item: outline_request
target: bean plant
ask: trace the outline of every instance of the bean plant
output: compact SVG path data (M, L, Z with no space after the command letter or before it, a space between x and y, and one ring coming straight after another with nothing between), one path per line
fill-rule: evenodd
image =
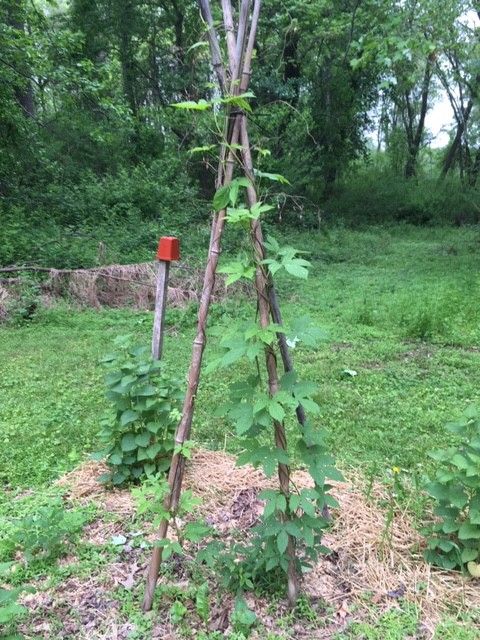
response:
M252 111L249 100L253 95L245 90L258 14L252 20L253 40L249 36L243 73L231 81L231 93L226 93L224 80L227 76L219 70L222 65L212 16L207 0L202 5L202 12L208 24L211 49L223 97L210 100L190 101L173 105L178 108L200 112L211 109L222 147L220 157L218 187L213 200L214 216L209 254L194 344L184 411L176 433L177 442L188 440L205 339L205 325L224 223L244 229L250 242L247 250L239 259L223 266L221 270L228 274L227 283L243 280L252 281L257 293L257 322L248 323L236 322L221 342L222 355L209 367L221 377L223 368L230 367L243 371L245 362L249 364L251 373L231 385L228 400L218 413L233 423L243 449L236 463L262 467L267 476L278 474L279 490L268 490L261 494L265 504L262 521L249 552L256 565L252 574L259 572L282 571L286 578L288 601L293 606L298 597L299 577L320 552L327 551L321 543L323 531L328 524L325 509L338 504L330 494L328 480L343 479L326 449L324 432L316 422L307 419L306 412L315 418L320 412L314 397L318 391L314 384L304 380L295 372L287 346L310 341L313 333L307 319L301 319L295 332L282 323L273 281L278 272L306 280L310 264L296 248L282 245L273 238L264 241L261 220L274 208L260 197L259 179L287 183L283 175L254 171L245 113ZM159 536L165 542L169 519L180 494L184 463L181 454L173 457L170 475L171 490L165 497L166 513L162 519ZM144 601L144 610L150 610L162 554L153 552ZM310 473L313 486L297 488L291 480L291 468L298 463ZM231 69L239 69L240 60L235 58L234 31L226 29ZM293 447L285 426L292 416L298 421ZM277 351L283 356L284 376L278 372ZM218 117L220 105L227 106L226 118ZM226 5L225 25L231 26L229 10ZM234 165L242 170L243 176L234 176Z
M104 357L101 361L106 364L109 370L105 377L107 389L107 398L113 405L114 412L102 420L100 436L104 448L95 454L96 459L105 459L111 470L100 478L103 482L120 485L128 481L138 481L158 472L166 472L169 467L171 455L174 449L174 432L179 416L179 409L182 399L179 383L164 373L162 363L152 360L147 347L130 347L130 336L121 336L114 341L119 350Z
M447 569L467 569L472 576L480 577L480 416L478 409L473 406L467 409L461 420L446 424L447 430L461 438L460 445L433 452L429 455L440 464L434 478L426 486L427 491L435 503L434 513L438 520L428 532L428 540L425 555L427 561Z

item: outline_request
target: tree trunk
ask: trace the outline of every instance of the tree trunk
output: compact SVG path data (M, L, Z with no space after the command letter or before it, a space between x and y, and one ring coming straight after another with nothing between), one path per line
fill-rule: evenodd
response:
M417 126L414 126L415 117L412 105L410 101L410 94L406 92L406 103L408 122L406 129L408 146L408 156L406 161L404 174L406 178L416 177L418 156L424 132L426 115L428 108L428 101L431 81L435 59L434 53L427 58L422 85L420 105L420 109Z

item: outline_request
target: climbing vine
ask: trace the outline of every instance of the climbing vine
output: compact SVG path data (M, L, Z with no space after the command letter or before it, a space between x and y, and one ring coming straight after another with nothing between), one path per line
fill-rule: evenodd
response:
M280 465L292 466L295 462L308 470L313 480L313 487L297 489L291 482L287 493L284 489L263 491L260 496L265 502L262 523L256 530L255 551L257 570L261 567L267 571L279 567L287 573L290 565L286 556L289 540L293 541L297 550L296 563L297 572L304 571L320 552L327 551L321 543L323 529L329 524L325 515L329 507L337 506L335 499L328 493L330 486L327 480L342 480L341 476L327 450L324 431L309 420L299 427L291 445L283 447L269 436L274 422L283 424L295 416L300 406L312 416L318 416L320 409L314 398L319 392L315 383L301 379L294 370L285 372L279 379L275 394L270 392L259 363L265 350L275 351L279 334L287 335L290 345L301 344L313 347L324 334L312 325L309 318L299 316L292 327L271 322L264 328L256 322L240 322L231 327L220 343L220 354L208 367L209 372L217 372L247 360L251 367L251 374L231 384L229 401L217 409L217 415L223 415L234 424L237 436L241 441L244 451L238 456L237 465L249 464L262 468L267 477L271 477ZM228 275L228 283L241 279L254 281L258 270L265 271L269 286L273 286L273 275L283 269L286 273L301 279L307 278L310 265L295 248L281 245L272 237L263 244L269 251L268 257L258 262L252 250L250 259L244 255L219 269ZM223 206L228 194L227 223L243 226L252 219L258 220L272 208L261 201L251 208L243 202L243 192L247 187L246 182L233 181L231 188L222 188L222 202L218 191L215 197L218 206ZM263 553L258 555L259 545Z

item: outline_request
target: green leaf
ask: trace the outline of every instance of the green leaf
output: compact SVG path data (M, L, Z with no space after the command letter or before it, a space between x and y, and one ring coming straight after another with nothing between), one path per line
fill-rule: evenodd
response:
M278 403L274 398L268 403L268 411L272 418L278 422L282 422L285 417L285 411L282 406L282 405Z
M241 626L249 628L255 623L257 617L255 613L249 609L246 602L242 596L236 598L235 607L232 617L233 622Z
M139 415L137 412L130 409L127 409L127 410L123 412L120 419L120 423L122 427L123 427L131 423L136 421L139 417Z
M285 525L285 530L292 536L298 539L299 539L303 538L303 534L301 530L297 524L295 522L291 521L287 521Z
M162 448L162 444L158 443L154 443L147 448L146 451L147 456L152 460L156 457L161 450Z
M230 185L226 185L219 188L216 192L213 199L213 207L215 211L219 211L226 208L230 200Z
M472 404L465 410L464 415L470 420L474 420L478 418L479 416L479 412L477 406Z
M198 542L206 537L211 533L212 529L208 526L201 522L190 522L185 525L184 531L184 535L186 539L192 542Z
M136 396L141 397L155 396L157 393L157 389L152 385L147 384L136 388L132 390L132 395Z
M268 518L274 514L275 512L276 506L276 502L275 498L271 498L266 502L263 513L264 518Z
M122 451L127 452L135 450L137 447L136 441L136 437L134 433L126 433L122 438L121 443L121 447Z
M7 624L13 621L14 619L27 612L27 609L23 606L15 602L0 607L0 624ZM8 635L5 639L8 640Z
M203 153L208 152L216 148L216 145L207 145L203 146L200 146L192 148L187 152L192 155L196 153Z
M148 476L152 476L156 471L156 466L155 464L147 463L143 466L145 473Z
M253 205L250 209L251 217L254 219L258 219L261 215L261 214L271 210L274 208L273 206L261 203L262 202L257 202L257 203Z
M264 178L266 179L284 184L290 185L290 183L283 175L259 171L260 170L255 170L255 175L260 178Z
M282 494L278 494L276 500L276 509L281 512L285 514L287 506L287 501L285 496Z
M300 263L300 260L292 260L284 263L285 270L292 275L301 279L308 279L308 269ZM305 260L301 263L306 262Z
M173 104L171 106L178 109L187 110L192 110L203 111L207 110L212 107L212 104L201 98L198 102L192 101L186 101Z
M291 494L289 498L289 504L290 510L294 512L299 508L300 504L300 496L297 494Z
M158 432L162 427L161 423L157 422L148 422L146 426L147 429L150 433L157 434Z
M109 456L107 460L109 464L116 466L121 465L123 459L121 455L117 453L113 453L113 454Z
M146 431L139 434L135 437L135 443L140 447L147 447L149 444L151 439L151 435L152 434L147 431Z
M461 526L458 533L458 538L461 540L480 539L480 526L472 524L468 522L464 522Z
M478 549L468 548L464 548L462 551L461 555L461 559L463 563L466 563L477 559L479 555L479 553Z
M250 280L253 279L256 270L254 265L243 262L233 262L216 270L220 273L224 273L228 274L228 278L226 280L226 284L227 286L243 278Z
M117 384L122 378L122 374L118 372L114 372L107 374L105 377L105 381L108 386L112 386Z
M210 612L209 599L208 597L209 593L209 587L207 583L204 583L197 588L195 598L195 605L196 611L199 616L204 622L208 621Z
M446 425L446 429L450 432L462 436L468 434L468 422L466 419L454 422L448 422Z
M288 536L287 532L283 529L284 530L281 530L277 537L277 546L280 553L282 554L286 551L288 544Z
M228 96L224 98L219 99L218 102L224 104L231 104L237 106L241 109L250 113L252 109L247 99L255 96L252 92L245 92L238 95Z
M118 353L109 353L102 357L99 361L101 363L109 363L114 361L118 359L119 355Z
M274 557L272 558L271 558L266 562L265 569L267 572L270 571L279 565L279 563L278 558Z

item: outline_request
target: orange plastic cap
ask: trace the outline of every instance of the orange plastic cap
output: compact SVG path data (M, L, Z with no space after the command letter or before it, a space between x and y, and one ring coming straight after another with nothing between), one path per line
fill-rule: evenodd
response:
M160 237L156 258L157 260L166 261L172 261L179 260L180 256L180 250L179 239L174 237Z

